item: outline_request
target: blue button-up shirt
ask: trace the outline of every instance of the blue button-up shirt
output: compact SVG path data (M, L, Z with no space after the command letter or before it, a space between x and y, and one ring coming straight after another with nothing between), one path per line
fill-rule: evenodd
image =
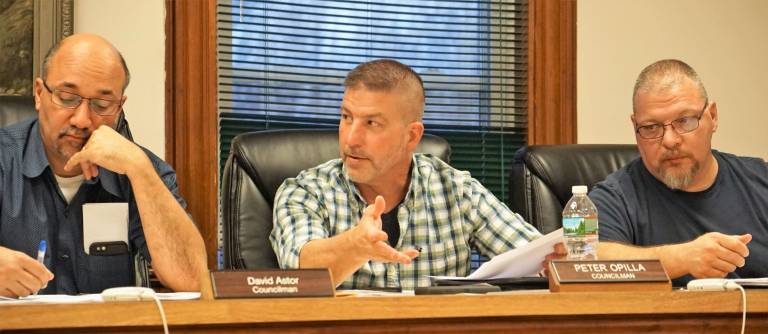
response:
M27 120L0 130L0 246L22 252L34 258L41 240L47 240L48 249L43 263L56 276L41 293L75 294L82 293L96 293L110 287L135 285L134 255L138 253L151 260L144 236L133 192L128 177L100 168L98 177L84 182L68 204L60 191L44 150L37 118ZM129 225L127 237L130 253L107 256L87 255L84 250L83 235L82 205L86 203L104 203L109 202L127 202L129 207ZM183 208L186 204L179 194L174 170L152 153L144 149L158 174Z

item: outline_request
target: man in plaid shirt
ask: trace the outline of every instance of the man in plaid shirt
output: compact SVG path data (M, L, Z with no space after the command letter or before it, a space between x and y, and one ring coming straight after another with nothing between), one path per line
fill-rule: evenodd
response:
M390 287L411 288L430 285L427 275L465 276L469 273L471 248L491 257L524 244L540 236L538 231L509 209L467 172L456 170L434 156L413 153L423 134L424 89L420 77L407 66L392 60L375 60L358 66L349 73L345 81L346 90L342 101L339 140L341 157L302 172L295 178L287 179L277 191L274 208L274 226L270 239L282 268L330 268L335 284L345 288ZM559 245L554 256L564 255L565 250Z

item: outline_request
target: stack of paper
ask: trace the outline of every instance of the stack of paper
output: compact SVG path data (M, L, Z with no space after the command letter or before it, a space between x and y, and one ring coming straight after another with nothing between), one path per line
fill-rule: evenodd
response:
M554 245L563 241L563 232L561 228L537 239L521 247L516 248L496 256L482 265L474 272L470 275L466 277L438 276L428 276L434 280L481 280L535 276L543 269L542 264L546 256L554 251Z

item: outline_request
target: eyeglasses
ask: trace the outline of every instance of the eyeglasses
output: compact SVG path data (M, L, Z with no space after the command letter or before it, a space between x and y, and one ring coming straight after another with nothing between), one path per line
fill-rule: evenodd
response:
M648 139L657 139L663 137L667 126L671 126L679 134L683 134L691 132L695 130L699 127L700 120L707 108L708 104L708 100L705 100L704 106L698 116L688 116L680 118L666 124L650 124L637 127L636 132L641 138Z
M91 111L100 116L110 116L117 113L121 105L121 101L95 98L87 98L74 93L62 90L56 88L52 89L43 80L43 85L51 95L51 101L58 106L69 109L75 109L85 100L89 101L88 105Z

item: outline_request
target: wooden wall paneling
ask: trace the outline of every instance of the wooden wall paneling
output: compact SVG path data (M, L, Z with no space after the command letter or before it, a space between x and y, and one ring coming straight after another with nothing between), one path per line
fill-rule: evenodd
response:
M188 208L202 235L205 243L209 268L216 268L218 212L218 140L216 26L216 1L166 0L166 161L175 168L182 196L188 201Z
M529 0L529 42L528 123L528 144L569 144L576 143L577 125L576 106L576 0Z

